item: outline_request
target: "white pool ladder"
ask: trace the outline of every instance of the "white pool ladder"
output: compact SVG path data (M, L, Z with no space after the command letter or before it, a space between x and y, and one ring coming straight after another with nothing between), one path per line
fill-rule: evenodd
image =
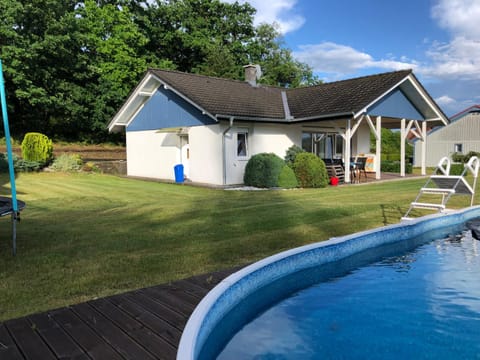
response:
M450 175L450 169L451 165L449 157L443 157L440 161L432 176L427 181L425 185L420 190L415 200L411 203L409 209L401 220L412 220L413 218L409 216L413 209L424 209L435 210L439 212L447 212L446 204L452 195L471 195L470 206L473 205L476 185L480 163L478 157L474 156L469 159L468 164L465 164L464 169L461 175ZM421 197L426 194L439 196L438 202L421 202ZM469 184L464 177L469 171L473 174L473 184Z

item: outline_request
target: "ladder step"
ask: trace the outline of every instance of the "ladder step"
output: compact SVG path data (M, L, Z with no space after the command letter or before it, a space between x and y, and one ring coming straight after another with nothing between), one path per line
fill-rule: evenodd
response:
M429 209L433 210L437 210L441 209L441 210L445 209L445 205L440 204L424 203L416 202L412 202L411 205L411 207L416 208Z
M454 189L436 188L421 188L420 191L424 194L454 194L455 192L455 190Z

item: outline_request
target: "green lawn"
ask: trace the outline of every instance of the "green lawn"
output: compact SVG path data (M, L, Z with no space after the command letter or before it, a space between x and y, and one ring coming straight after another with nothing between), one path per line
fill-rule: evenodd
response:
M259 191L253 192L228 191L143 181L96 174L75 174L40 173L36 174L19 174L17 181L18 197L28 203L18 227L18 250L16 258L11 255L11 233L9 218L3 220L0 233L0 320L7 319L117 293L251 262L283 250L313 242L397 222L403 214L425 180L421 179L355 186L328 187L324 189ZM10 194L4 185L1 194Z

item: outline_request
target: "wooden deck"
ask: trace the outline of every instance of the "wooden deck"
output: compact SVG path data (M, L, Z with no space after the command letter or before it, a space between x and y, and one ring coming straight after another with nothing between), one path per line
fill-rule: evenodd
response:
M194 277L170 283L94 300L83 303L7 321L0 324L0 359L111 359L175 359L181 335L189 317L200 300L219 282L239 268Z

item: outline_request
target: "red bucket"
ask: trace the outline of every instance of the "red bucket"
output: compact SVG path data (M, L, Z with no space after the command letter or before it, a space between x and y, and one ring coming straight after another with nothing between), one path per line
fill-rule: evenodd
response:
M336 177L331 177L330 180L330 184L333 186L337 186L339 182L339 179Z

